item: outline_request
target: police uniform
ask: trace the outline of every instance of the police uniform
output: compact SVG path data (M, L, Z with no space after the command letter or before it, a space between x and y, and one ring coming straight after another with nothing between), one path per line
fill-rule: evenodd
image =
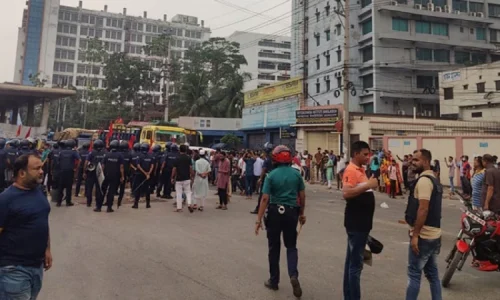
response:
M163 190L163 194L162 198L170 199L174 199L171 195L171 194L173 187L171 180L171 177L174 166L175 161L178 159L179 155L178 146L176 145L172 145L171 148L171 152L168 152L164 158L164 164L161 164L164 166L162 176Z
M0 138L0 193L3 192L7 185L6 184L5 173L7 166L7 153L5 147L6 143L6 139Z
M96 140L94 143L94 148L87 157L86 178L85 183L87 202L87 207L91 207L92 203L93 189L96 188L96 204L101 203L102 205L103 197L102 190L99 184L96 171L99 163L102 164L104 157L106 153L104 149L104 143L100 140ZM89 165L93 166L95 170L88 170Z
M111 152L106 153L103 160L102 165L104 169L104 177L105 177L102 188L103 194L107 194L106 195L107 212L113 212L112 205L113 207L114 197L119 186L120 181L123 177L123 158L122 153L118 152L119 146L119 142L115 140L110 143ZM96 210L101 210L102 205L102 201L97 201Z
M146 176L140 169L141 168L147 173L151 176L154 162L152 156L148 154L149 148L149 144L141 144L141 152L135 160L135 164L137 167L134 177L133 186L134 198L135 196L133 208L138 208L139 200L142 194L145 194L146 200L146 207L150 209L150 202L149 183Z
M118 206L121 206L122 201L124 196L126 184L130 177L131 173L131 165L132 155L130 150L129 149L129 145L127 141L123 140L121 141L120 142L120 148L122 155L123 159L124 173L124 180L120 183L119 187Z
M297 237L297 225L299 220L300 208L297 200L299 193L305 189L303 179L297 171L288 165L278 165L274 170L270 172L265 181L263 189L263 193L269 195L270 199L265 222L266 226L269 250L269 257L270 278L266 283L266 287L277 290L280 279L280 272L279 265L281 241L281 236L282 232L284 244L287 249L287 255L288 271L294 290L294 295L298 297L302 294L298 280L298 272L297 268L298 260L298 252L296 247Z
M75 190L75 194L76 198L80 193L81 185L83 179L84 167L87 160L87 158L89 154L89 149L90 145L86 142L79 151L78 153L80 157L80 164L79 164L77 177Z
M154 168L149 181L150 185L150 194L154 194L156 187L158 183L158 174L159 166L162 154L161 151L161 146L157 145L154 145L152 149L152 154L149 155L153 158L153 162Z
M72 186L73 184L75 167L78 162L80 158L79 154L74 150L73 151L74 141L72 140L65 141L64 149L60 151L58 160L59 160L60 173L58 186L59 190L57 200L57 206L61 206L63 191L65 189L66 206L73 206L72 199Z

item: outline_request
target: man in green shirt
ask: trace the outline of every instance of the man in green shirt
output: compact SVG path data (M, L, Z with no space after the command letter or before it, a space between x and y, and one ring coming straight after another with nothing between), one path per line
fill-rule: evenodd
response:
M255 230L256 236L262 227L262 218L267 208L266 226L269 250L269 257L270 279L265 282L265 286L272 290L278 290L278 286L280 279L280 272L279 267L281 240L281 233L283 233L283 238L284 244L287 249L287 256L288 270L295 297L302 297L302 290L299 283L297 266L298 262L298 252L296 247L297 239L297 225L299 221L303 225L307 219L304 214L305 204L305 189L304 182L299 172L291 167L292 157L290 149L285 146L277 146L272 153L272 159L275 166L274 170L268 175L264 183L262 201L259 210Z

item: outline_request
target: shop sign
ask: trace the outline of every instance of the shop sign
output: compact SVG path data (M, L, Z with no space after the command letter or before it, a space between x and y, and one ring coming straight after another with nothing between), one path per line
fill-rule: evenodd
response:
M295 139L297 136L297 132L296 128L288 127L281 127L280 130L280 139Z
M319 124L334 123L339 120L339 113L338 109L316 109L312 110L296 110L296 124Z
M244 95L244 106L247 107L252 105L261 104L268 102L272 100L284 98L300 94L302 93L302 78L294 78L292 79L277 83L272 85L247 92Z

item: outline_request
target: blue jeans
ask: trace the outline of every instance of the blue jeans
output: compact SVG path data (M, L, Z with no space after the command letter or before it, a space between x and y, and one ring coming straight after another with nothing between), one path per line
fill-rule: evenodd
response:
M432 300L442 300L442 294L440 281L438 273L437 259L441 246L441 238L431 240L427 240L419 238L418 244L419 250L419 255L416 255L412 250L410 245L409 250L408 273L408 283L406 295L406 300L414 300L418 299L421 281L422 269L429 282L430 286Z
M449 177L450 184L450 188L451 192L455 192L454 179L454 177Z
M246 196L252 196L253 192L253 183L254 179L253 175L250 176L246 175L245 178L246 192Z
M369 232L347 232L348 238L347 252L344 271L343 292L344 296L344 300L357 300L361 299L361 295L360 280L363 267L363 256Z
M6 266L0 268L0 300L35 300L40 292L42 286L43 272L43 267L36 268L32 267L14 266Z

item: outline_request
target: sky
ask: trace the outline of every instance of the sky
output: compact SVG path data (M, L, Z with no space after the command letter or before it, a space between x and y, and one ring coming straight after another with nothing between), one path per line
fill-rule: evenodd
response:
M198 21L205 20L205 26L212 29L212 37L219 36L226 37L235 31L249 31L270 34L277 34L290 36L290 30L291 20L290 16L292 4L292 0L164 0L83 0L83 7L89 9L103 10L105 4L108 4L108 12L121 13L126 6L128 15L142 16L144 11L148 11L148 18L161 19L166 13L169 21L176 13L198 17ZM17 37L18 29L21 25L23 10L26 6L24 0L0 0L4 2L9 2L8 6L2 5L0 12L0 40L3 44L0 48L0 82L13 81L15 56L17 44ZM62 5L78 7L78 0L60 0Z

